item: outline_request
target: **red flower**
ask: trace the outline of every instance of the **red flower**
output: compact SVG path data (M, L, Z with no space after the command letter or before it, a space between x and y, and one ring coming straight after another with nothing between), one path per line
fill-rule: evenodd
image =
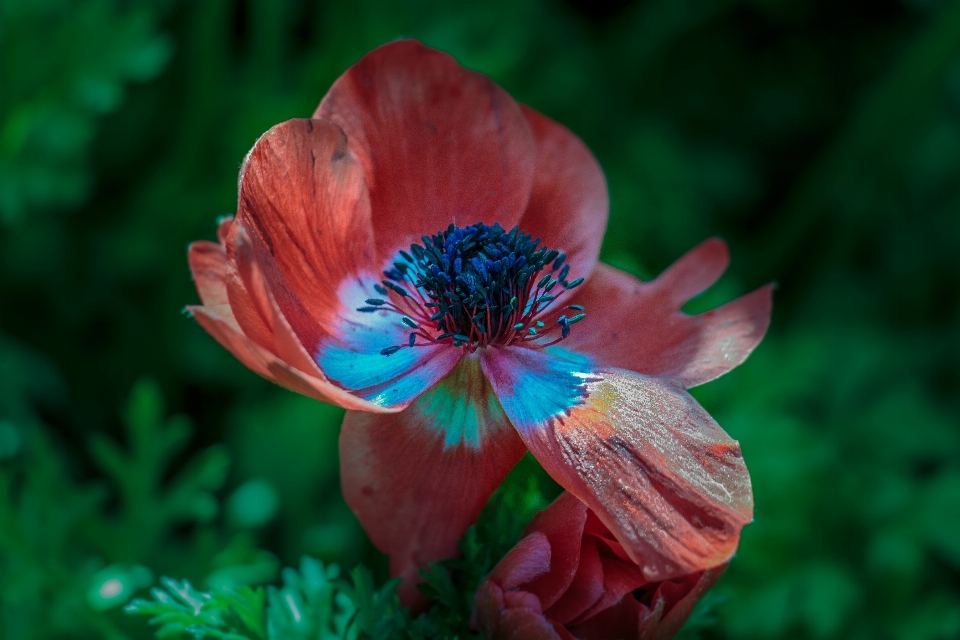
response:
M641 567L634 563L621 544L597 516L571 494L565 492L547 509L534 518L521 541L502 559L478 589L475 599L475 619L485 638L492 640L659 640L673 637L686 621L696 603L721 575L726 565L660 581L649 580Z
M190 247L190 263L203 306L188 307L200 324L251 369L292 390L348 408L340 440L343 492L377 547L390 554L394 574L416 579L418 567L456 553L456 541L475 518L494 489L528 448L558 482L590 506L651 580L668 579L724 563L736 549L740 528L752 518L752 494L739 447L684 390L715 378L741 363L759 342L768 326L772 292L768 286L702 315L685 315L680 306L716 281L728 263L727 249L721 240L706 240L649 284L596 261L609 205L603 173L586 146L567 129L514 100L487 77L460 67L451 57L412 41L396 41L372 51L336 81L312 117L277 124L257 141L240 169L238 214L218 227L219 244L198 241ZM400 589L406 602L417 595L409 579Z

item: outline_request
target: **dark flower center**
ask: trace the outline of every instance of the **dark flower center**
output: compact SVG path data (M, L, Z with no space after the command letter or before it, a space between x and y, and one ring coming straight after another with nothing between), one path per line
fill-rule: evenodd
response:
M389 356L401 348L446 343L464 347L471 351L488 346L500 347L520 343L541 347L552 345L567 337L572 326L584 318L583 307L570 304L571 317L563 314L546 322L550 305L563 291L579 286L583 278L568 281L569 266L563 253L540 245L541 241L515 227L507 232L498 224L477 223L463 228L453 225L431 236L422 235L422 244L412 244L409 251L400 251L401 259L383 273L387 277L375 288L384 298L370 298L359 311L372 313L382 311L399 313L401 322L411 330L407 344L387 347L380 352Z

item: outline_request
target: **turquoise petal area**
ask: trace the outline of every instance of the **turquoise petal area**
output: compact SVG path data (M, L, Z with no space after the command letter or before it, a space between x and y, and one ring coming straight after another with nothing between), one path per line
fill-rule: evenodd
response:
M445 449L463 446L479 450L486 439L499 429L509 428L509 421L481 367L479 358L474 353L464 357L450 373L416 400L407 410L420 416L419 424L424 428L443 435Z
M586 384L595 380L590 359L580 354L559 348L536 349L516 346L503 349L484 351L481 356L482 369L514 426L523 434L542 427L557 417L568 415L570 410L584 402L586 395Z
M330 380L364 399L386 407L405 405L429 388L455 367L463 354L461 349L446 345L405 347L389 356L382 355L381 351L387 347L405 345L411 330L401 323L399 314L387 311L364 313L355 310L364 306L366 298L381 297L372 286L377 282L372 276L361 279L345 282L338 293L342 306L332 336L324 340L317 348L315 358L318 365Z

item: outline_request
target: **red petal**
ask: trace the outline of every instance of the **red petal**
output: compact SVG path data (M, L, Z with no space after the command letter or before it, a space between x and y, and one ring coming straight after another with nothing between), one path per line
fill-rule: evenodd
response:
M569 493L564 492L545 510L537 514L527 528L527 532L537 532L546 535L550 543L551 553L550 572L526 585L525 589L538 595L544 609L551 607L565 592L576 575L580 559L580 553L584 523L587 518L587 506Z
M231 305L242 312L237 318L245 332L289 364L301 370L333 382L358 397L384 407L402 408L452 370L463 355L463 351L448 345L427 345L403 349L389 358L381 353L384 348L406 343L411 330L389 313L363 313L358 310L366 299L378 295L373 287L378 280L366 271L341 281L324 326L317 322L305 309L300 299L288 287L265 243L256 231L249 232L242 224L234 224L228 240L228 291L231 295Z
M264 283L259 266L253 259L247 243L236 241L243 238L243 228L225 221L218 230L218 234L231 243L237 258L228 262L223 246L208 242L192 243L188 253L191 269L204 305L187 308L204 328L247 367L262 376L293 391L350 409L380 412L391 410L359 398L330 383L304 349ZM253 325L259 340L249 336L238 320L235 311L245 314L248 326ZM228 291L228 278L232 280L232 291Z
M596 263L607 221L609 201L606 183L602 170L591 152L578 137L561 125L528 107L521 106L530 125L536 146L536 167L530 201L519 224L524 231L542 239L545 246L565 252L570 269L569 280L588 275Z
M276 273L267 273L269 287L277 294L278 289L288 289L310 317L310 324L319 324L318 330L330 331L332 315L338 307L337 288L342 281L362 269L372 269L373 241L368 195L361 166L349 149L343 132L334 124L322 120L296 119L276 125L260 138L249 153L241 170L238 222L260 241L276 266Z
M544 612L551 620L564 624L568 624L594 605L602 597L604 590L604 582L603 569L600 557L595 541L591 539L583 539L581 546L577 571L571 583L554 605Z
M215 306L228 304L228 298L225 284L226 264L226 254L224 248L219 244L207 241L198 241L191 244L188 249L188 260L196 288L203 304L207 306Z
M254 252L241 224L233 224L229 232L226 249L227 258L226 287L231 310L244 334L257 344L276 354L273 332L273 314L268 293L259 268L254 257Z
M620 370L590 371L582 365L528 349L504 349L484 355L483 366L509 418L533 454L555 480L588 505L615 536L649 580L662 580L720 565L735 552L741 527L752 519L752 498L749 477L737 443L730 438L679 384Z
M706 240L689 251L666 269L653 282L662 295L669 297L673 304L678 308L695 296L705 291L720 278L729 265L729 251L723 239L714 237Z
M234 221L235 220L234 216L224 216L217 221L217 234L218 240L221 245L226 246L227 240Z
M391 410L361 399L329 383L319 375L309 375L292 367L274 354L254 342L242 332L228 304L214 307L202 306L188 306L187 309L204 329L246 366L263 377L290 390L324 402L335 404L344 408L375 412L387 412Z
M424 393L404 411L388 417L349 411L343 423L340 443L342 488L346 499L376 546L391 556L391 572L404 578L400 591L403 602L416 602L417 570L434 561L457 554L457 540L476 519L491 494L524 453L524 446L510 426L474 358L467 357L444 379Z
M489 576L488 579L501 587L504 591L516 589L547 573L551 567L552 554L551 545L546 535L537 530L523 537L498 563ZM538 597L538 606L542 607L541 601Z
M702 291L715 281L726 262L726 250L720 240L708 240L687 254L655 280L645 283L630 275L600 263L571 302L586 306L587 319L574 328L564 345L571 349L590 355L606 366L628 369L642 374L672 378L689 388L710 381L741 364L762 339L769 325L772 302L772 286L768 285L711 311L697 315L687 315L679 309L690 297Z
M501 616L497 633L490 638L490 640L568 640L573 638L565 630L557 629L540 613L527 609L507 609Z
M335 82L314 115L340 125L364 168L369 187L377 249L381 258L388 258L424 234L431 235L453 223L463 226L479 222L499 222L508 229L517 223L528 200L533 179L534 149L528 124L515 101L489 78L460 66L452 57L411 40L391 42L367 54Z
M202 327L243 364L256 373L274 382L266 363L274 355L248 338L240 329L229 305L220 305L215 307L207 306L186 306L187 310Z
M609 640L613 638L620 640L641 640L640 623L652 617L649 609L644 605L631 596L626 596L613 606L601 611L596 615L584 621L573 626L571 630L578 640Z
M654 595L653 601L658 604L662 602L662 614L657 624L648 626L641 635L641 640L668 640L678 633L689 617L696 604L726 570L727 564L716 568L702 572L698 575L688 577L681 581L672 581L663 583Z
M648 579L644 575L642 569L629 560L624 560L617 556L624 551L619 543L614 542L619 553L609 553L609 548L604 541L597 540L597 546L601 554L600 558L603 569L603 580L604 592L601 598L589 609L583 612L574 622L588 619L597 613L606 609L618 602L623 596L648 583Z
M505 607L503 590L493 581L486 579L480 584L474 598L471 626L476 625L485 639L495 637L499 627L500 617Z

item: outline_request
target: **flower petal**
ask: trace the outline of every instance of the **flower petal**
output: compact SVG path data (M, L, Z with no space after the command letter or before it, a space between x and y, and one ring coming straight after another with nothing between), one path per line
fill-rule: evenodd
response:
M266 272L271 290L287 289L296 297L304 312L310 316L309 324L319 325L318 330L329 330L333 323L331 316L337 308L336 290L342 281L362 270L373 270L373 240L368 196L362 168L348 147L345 135L335 124L323 120L295 119L276 125L258 139L241 168L237 222L261 243L276 267L275 273ZM273 281L282 276L282 285Z
M588 619L597 613L606 609L613 605L627 594L642 586L648 582L641 568L628 559L621 559L622 549L621 545L616 542L609 544L600 539L593 538L600 552L600 559L603 570L603 580L604 592L601 598L574 620L573 625L579 621ZM610 550L614 544L617 551ZM596 518L592 513L591 517Z
M357 397L331 384L321 377L307 374L291 366L276 355L253 341L244 334L236 320L229 305L212 306L187 306L187 310L205 330L247 367L263 377L290 390L324 402L335 404L344 408L381 413L391 411Z
M410 328L402 324L397 314L384 312L364 313L357 309L366 306L365 299L378 296L375 289L376 279L369 271L341 280L326 308L327 320L322 324L307 312L302 301L289 287L267 245L258 232L241 224L234 224L228 237L227 252L227 287L231 305L244 332L256 342L296 368L333 382L356 397L382 407L400 409L450 371L462 356L462 350L448 345L434 345L403 349L390 356L382 355L383 348L404 345L408 342Z
M660 614L655 618L641 624L641 640L668 640L676 635L684 625L697 603L716 582L726 570L727 565L722 565L676 581L669 581L662 583L654 594L652 602L652 609Z
M489 576L490 580L506 591L516 589L547 573L550 569L553 561L552 546L547 536L543 532L535 531L524 536L498 563ZM542 599L538 598L538 603L542 608Z
M378 254L383 258L453 223L463 226L479 222L499 222L508 229L518 222L528 199L533 180L534 150L529 127L517 103L488 77L461 67L452 57L408 39L379 46L346 71L333 85L313 116L328 119L345 130L351 149L357 154L368 180Z
M579 564L583 530L588 514L586 505L568 492L564 492L545 510L540 512L535 516L526 530L527 534L538 533L545 535L549 541L551 550L550 573L539 578L531 580L524 588L528 591L537 595L544 609L552 607L568 588L576 575Z
M338 292L337 323L330 335L321 338L315 354L316 362L329 378L358 396L384 406L405 406L452 370L463 357L463 350L448 344L406 346L412 329L402 323L397 313L383 310L370 313L358 311L365 303L365 299L378 296L374 288L376 281L372 276L364 276L355 280L345 281ZM404 347L389 355L383 355L382 350L397 346Z
M603 568L596 543L593 539L584 539L581 546L577 571L572 581L561 597L544 613L549 619L565 625L569 623L589 609L600 599L604 592Z
M265 349L251 340L242 332L235 318L229 305L207 306L192 305L186 307L186 311L212 336L226 349L232 353L242 364L261 376L275 382L270 373L266 363L270 358L271 354Z
M695 248L653 281L645 283L630 275L600 263L570 301L586 308L587 318L571 332L564 344L569 348L589 355L607 366L627 369L647 375L668 377L689 388L712 380L741 364L762 339L769 325L772 302L772 285L767 285L720 307L697 315L687 315L679 309L689 298L703 291L713 283L726 265L726 249L721 240L711 239Z
M357 397L330 383L304 349L264 283L259 265L253 260L248 243L235 241L244 237L243 228L227 220L222 222L218 230L221 241L231 243L239 257L232 261L227 260L227 252L222 245L204 241L192 243L187 257L204 306L187 306L187 311L223 346L236 356L245 366L271 381L301 394L350 409L379 412L390 410ZM238 309L256 328L259 341L248 336L235 314ZM257 300L252 299L251 291L256 292ZM227 284L232 279L232 287Z
M400 590L402 599L408 603L416 600L415 582L419 581L417 571L431 562L457 554L457 540L476 519L491 494L526 450L504 415L475 358L467 357L445 378L422 395L405 410L389 417L349 411L344 421L340 441L342 486L345 498L377 547L390 555L392 572L405 578Z
M596 263L607 222L609 202L606 183L602 170L591 152L581 140L566 128L529 107L520 105L530 125L536 147L536 166L533 186L528 205L519 224L524 231L542 239L545 246L565 252L570 269L570 280L588 275Z
M506 413L533 454L555 480L588 505L615 536L649 580L663 580L722 564L735 552L741 527L752 519L752 498L749 477L737 442L731 439L678 383L614 369L594 369L577 362L532 349L514 348L485 353L482 365Z
M599 612L594 616L572 627L576 637L582 640L604 640L615 637L642 640L669 640L677 634L689 617L695 605L713 585L727 568L723 566L690 575L660 584L651 598L649 606L639 601L633 596L628 594L617 604Z
M188 249L188 261L197 291L202 301L205 306L217 306L229 303L225 284L226 264L226 254L224 248L221 244L208 241L198 241L191 244Z

